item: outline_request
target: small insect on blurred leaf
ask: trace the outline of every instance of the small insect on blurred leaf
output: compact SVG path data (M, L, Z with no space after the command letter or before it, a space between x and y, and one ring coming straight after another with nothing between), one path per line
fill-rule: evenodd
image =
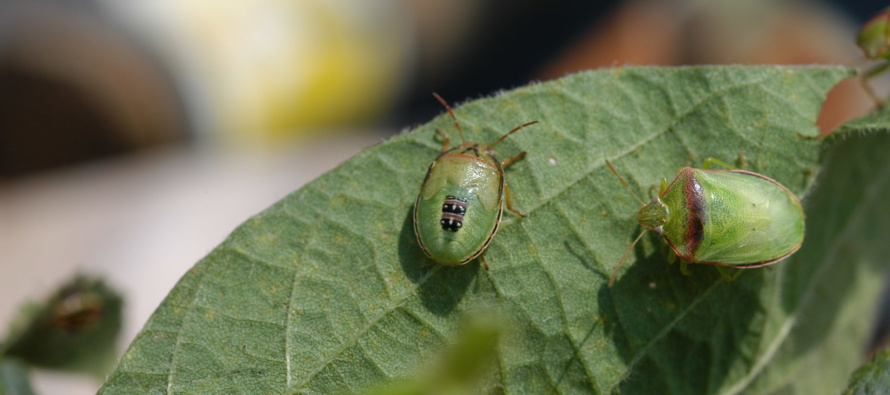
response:
M122 301L119 295L104 284L103 280L82 276L78 276L58 290L43 303L34 303L25 307L11 329L5 354L16 357L29 364L51 368L90 373L99 376L106 375L117 357L115 342L120 329Z

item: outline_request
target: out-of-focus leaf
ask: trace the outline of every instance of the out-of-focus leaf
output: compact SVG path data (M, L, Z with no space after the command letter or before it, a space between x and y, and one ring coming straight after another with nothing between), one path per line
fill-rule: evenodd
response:
M90 373L100 376L108 373L117 356L116 339L120 329L122 301L119 295L105 285L102 280L79 276L63 286L44 303L27 306L12 329L5 353L30 364L51 368Z
M360 391L359 394L368 395L455 395L476 394L482 392L485 384L481 379L484 374L491 372L496 360L497 342L506 330L504 321L499 319L496 311L490 310L483 313L476 313L469 317L455 344L438 353L432 362L419 367L412 377L392 383L389 383L367 391Z
M32 395L33 391L28 380L27 371L23 364L17 360L0 357L0 395Z
M877 353L868 361L853 373L848 387L844 394L847 395L876 395L887 394L890 390L890 348Z

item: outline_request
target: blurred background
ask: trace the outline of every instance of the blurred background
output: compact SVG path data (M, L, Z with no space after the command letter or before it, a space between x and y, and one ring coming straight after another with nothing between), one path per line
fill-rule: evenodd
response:
M0 0L0 338L22 302L39 298L78 272L100 275L124 295L124 319L121 352L178 279L240 223L367 146L426 121L444 110L430 95L436 91L453 104L586 69L627 65L750 64L867 64L853 42L858 27L887 4L878 1L732 0L661 0L593 1L573 0L143 0ZM819 124L825 132L875 106L856 81L849 81L833 91ZM94 393L100 380L44 371L35 371L37 393Z

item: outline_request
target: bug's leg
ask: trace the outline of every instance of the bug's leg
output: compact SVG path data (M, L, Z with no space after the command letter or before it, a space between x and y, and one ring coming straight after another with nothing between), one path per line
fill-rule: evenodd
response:
M659 196L659 192L657 192L657 188L655 185L651 185L649 189L649 195L650 199L655 198L655 197Z
M740 269L735 269L728 267L720 265L715 266L725 281L732 282L736 280L744 271Z
M510 211L516 214L521 217L525 217L525 215L519 211L513 208L512 203L512 198L509 187L506 183L504 188L507 207ZM523 158L527 153L523 151L518 154L517 155L506 160L501 163L501 167L505 167Z
M517 215L521 217L525 217L525 215L521 212L513 208L512 203L512 198L509 187L506 183L505 185L505 198L508 211L509 210Z
M679 260L680 262L680 269L681 273L685 276L689 276L692 274L688 269L688 265L686 261L679 258L673 251L668 253L668 265L672 265Z
M709 157L704 159L702 165L702 169L706 170L710 170L712 166L712 164L717 160L712 157Z
M487 261L484 256L483 254L481 257L480 255L480 259L482 263L485 270L488 271L489 269L489 264L488 266Z
M444 139L444 143L443 145L442 152L444 152L448 150L450 144L450 140L448 136L436 129L436 133Z
M739 163L740 169L745 170L747 170L748 167L746 159L743 151L739 153Z
M666 178L662 178L660 186L659 196L665 192L668 188L669 186L667 181Z
M674 252L669 252L668 260L668 264L671 265L675 263L679 258L680 262L680 269L681 273L685 276L690 276L691 272L688 269L688 263L684 260L680 259Z
M686 261L681 259L680 262L680 269L681 273L685 276L690 276L691 274L690 270L689 272L687 265L689 264Z
M523 158L526 154L526 152L520 152L519 154L506 160L501 163L501 166L505 168L507 166Z
M729 170L736 170L737 168L727 163L712 157L709 157L704 160L703 169L707 170L712 168L714 164Z

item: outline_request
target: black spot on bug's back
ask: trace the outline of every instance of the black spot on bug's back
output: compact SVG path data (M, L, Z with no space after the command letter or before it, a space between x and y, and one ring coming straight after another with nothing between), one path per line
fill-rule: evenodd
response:
M442 207L442 215L440 221L440 225L444 231L456 232L462 228L463 224L463 218L466 213L468 200L466 198L447 195Z
M462 221L452 219L448 219L442 218L444 219L439 220L443 230L453 232L457 232L462 226Z
M443 204L442 211L444 213L448 213L460 215L465 215L466 209L466 208L456 204L450 203L445 203L447 204Z

